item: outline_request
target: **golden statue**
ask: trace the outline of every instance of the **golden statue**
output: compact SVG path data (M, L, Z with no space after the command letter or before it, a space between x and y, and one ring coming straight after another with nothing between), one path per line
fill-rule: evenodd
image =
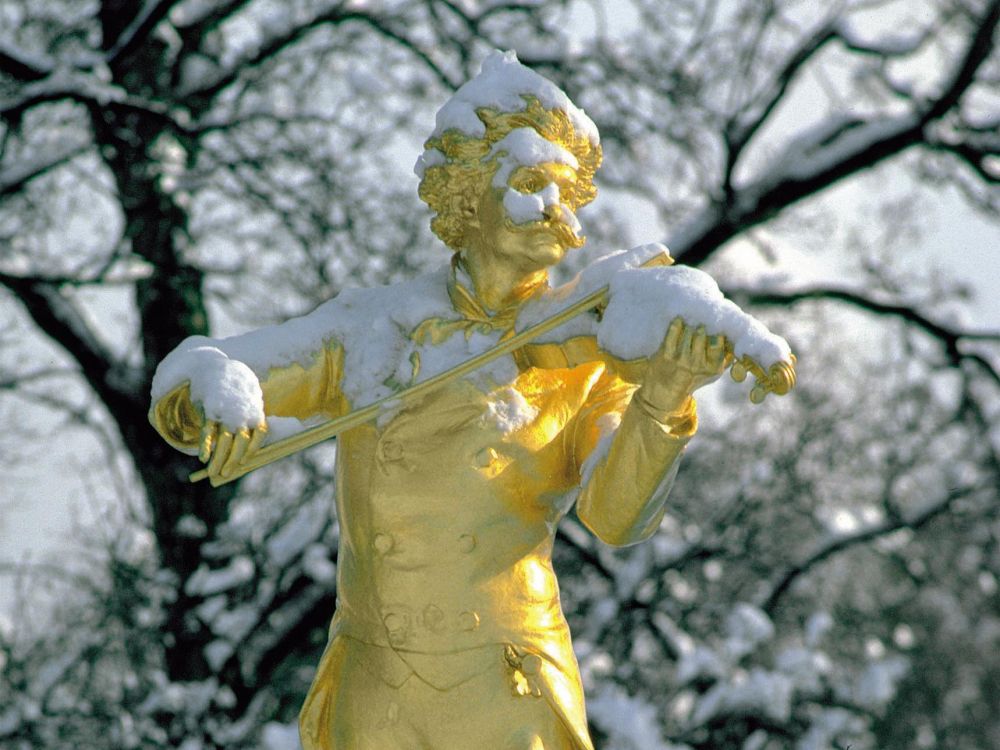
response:
M372 290L345 292L305 318L229 340L191 339L165 360L157 374L151 420L167 441L208 464L202 474L218 485L284 453L338 431L336 501L341 533L338 558L337 603L325 652L299 719L305 750L518 749L590 748L583 692L551 562L555 525L574 503L580 520L608 545L632 545L656 533L683 449L697 428L693 390L717 378L728 365L754 372L770 391L786 392L794 380L793 359L785 358L768 371L749 355L740 359L731 339L676 318L656 334L658 350L627 360L601 346L594 331L609 301L606 289L550 289L546 271L583 242L573 211L596 196L592 178L602 158L596 128L555 85L521 66L512 54L495 53L442 110L418 167L420 195L436 214L431 228L455 253L450 265L413 282ZM308 442L292 437L268 446L282 418L334 424L305 430ZM668 265L661 245L620 256L619 267ZM545 327L536 321L566 300L576 300L574 310Z

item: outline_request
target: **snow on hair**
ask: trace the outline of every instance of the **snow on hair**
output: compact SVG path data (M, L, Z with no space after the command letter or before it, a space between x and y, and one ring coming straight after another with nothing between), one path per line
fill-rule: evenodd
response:
M587 133L579 132L566 112L560 108L548 109L534 95L521 95L526 107L518 111L502 112L486 107L477 109L476 114L485 127L485 136L476 137L454 128L428 140L424 146L427 152L418 164L421 181L418 194L436 214L431 223L432 231L452 249L461 250L468 220L475 215L480 197L490 186L491 181L499 166L498 153L492 153L493 145L518 128L531 127L544 138L569 151L579 162L577 186L563 195L566 204L573 210L592 201L596 195L593 178L602 158L601 146Z

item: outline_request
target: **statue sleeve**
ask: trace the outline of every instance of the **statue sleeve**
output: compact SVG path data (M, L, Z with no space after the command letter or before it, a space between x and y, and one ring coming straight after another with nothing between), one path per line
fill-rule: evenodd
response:
M296 362L288 365L271 367L259 379L264 399L264 411L267 416L291 417L304 420L319 416L332 419L346 412L349 406L340 388L343 369L343 348L338 342L327 342L306 365ZM149 420L165 440L174 448L193 455L197 454L204 418L200 407L192 400L189 382L184 381L153 403Z
M643 399L642 389L612 376L600 383L580 415L575 431L574 458L580 471L582 488L577 503L577 513L581 521L602 541L617 546L633 544L648 538L657 530L666 508L666 499L685 447L697 427L695 400L690 397L678 413L665 413L658 411Z

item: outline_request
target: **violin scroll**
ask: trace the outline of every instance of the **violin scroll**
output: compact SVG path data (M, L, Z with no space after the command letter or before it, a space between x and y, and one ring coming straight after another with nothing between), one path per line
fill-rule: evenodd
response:
M768 394L785 395L794 387L796 380L796 373L795 369L796 359L794 353L789 361L780 361L773 364L765 371L763 367L747 354L735 360L731 367L730 374L734 381L743 382L749 373L757 380L750 393L750 399L753 404L761 404Z

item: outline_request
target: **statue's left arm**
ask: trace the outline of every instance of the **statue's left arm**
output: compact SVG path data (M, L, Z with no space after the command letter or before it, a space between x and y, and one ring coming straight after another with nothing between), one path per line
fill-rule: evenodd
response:
M685 447L697 428L696 406L692 394L695 389L717 378L724 370L729 358L722 337L707 337L702 329L693 330L678 319L670 326L661 349L650 359L638 390L608 387L605 393L594 394L596 403L587 405L597 413L605 411L604 421L615 419L614 404L631 394L631 398L609 443L602 445L596 439L600 420L585 420L578 425L574 449L578 465L583 467L583 486L577 502L577 513L581 521L605 543L619 546L637 543L651 536L657 529L666 509L666 499Z

